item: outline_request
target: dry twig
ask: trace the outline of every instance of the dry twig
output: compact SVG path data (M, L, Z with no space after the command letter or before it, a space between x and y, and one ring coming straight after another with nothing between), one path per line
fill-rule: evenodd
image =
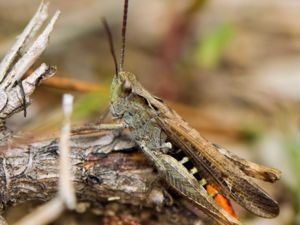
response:
M5 126L5 119L6 119L15 113L21 111L22 109L26 110L27 104L29 104L29 97L41 80L46 79L53 75L56 69L45 64L41 64L32 74L22 81L23 76L45 49L47 47L50 34L59 15L59 11L56 12L48 24L42 32L29 47L28 44L38 31L48 17L47 10L49 5L42 2L36 13L26 27L23 32L1 62L0 67L0 132L0 139L2 143L9 137L10 133Z

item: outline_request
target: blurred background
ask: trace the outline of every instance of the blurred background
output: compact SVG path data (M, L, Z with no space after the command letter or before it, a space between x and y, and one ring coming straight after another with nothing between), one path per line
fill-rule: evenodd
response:
M300 84L300 24L299 20L300 0L242 0L131 0L129 10L126 57L124 69L134 73L145 87L156 95L161 97L187 121L211 141L221 144L235 153L247 159L280 169L282 173L282 180L274 184L259 183L280 203L281 213L277 218L270 220L262 219L249 214L236 206L242 220L247 225L262 224L300 224L300 136L299 132ZM106 18L112 30L118 55L120 41L123 1L99 0L50 0L51 13L60 8L62 13L59 19L47 49L36 65L42 62L57 66L58 73L48 81L44 82L34 95L32 104L25 119L22 112L10 119L9 125L12 129L35 134L57 130L61 123L60 105L62 93L70 92L76 96L75 109L73 123L80 124L98 120L108 106L110 82L115 71L106 36L101 21L102 16ZM29 0L0 1L0 56L4 55L36 10L41 1Z

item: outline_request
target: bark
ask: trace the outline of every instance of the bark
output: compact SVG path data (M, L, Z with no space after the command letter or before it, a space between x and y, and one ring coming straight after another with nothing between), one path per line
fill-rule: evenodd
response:
M179 201L175 201L175 204L170 205L172 199L160 182L156 173L153 168L126 135L115 132L107 131L98 133L73 135L71 141L71 154L73 173L74 175L73 180L76 192L77 198L79 202L78 207L86 206L90 206L103 212L112 205L116 214L125 212L129 214L150 210L159 220L171 224L175 221L181 221L180 224L190 224L197 219L188 210L178 205ZM45 202L55 198L58 188L59 168L58 170L59 150L59 145L57 137L52 139L38 141L27 144L21 144L17 146L3 147L0 153L0 209L4 210L10 207L31 201ZM156 211L158 208L160 212Z

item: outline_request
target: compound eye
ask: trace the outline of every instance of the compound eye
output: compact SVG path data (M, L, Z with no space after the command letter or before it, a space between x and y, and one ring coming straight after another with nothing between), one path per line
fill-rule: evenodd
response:
M132 87L129 81L126 80L123 85L123 92L125 96L129 96L127 95L131 94L132 90Z

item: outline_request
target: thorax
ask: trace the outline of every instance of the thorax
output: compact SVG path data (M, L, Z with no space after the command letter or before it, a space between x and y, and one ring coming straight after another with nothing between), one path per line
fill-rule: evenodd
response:
M157 116L154 111L147 106L144 102L139 101L135 99L129 99L131 100L125 98L119 101L114 102L111 106L112 114L118 115L120 119L122 119L127 126L130 131L130 134L133 140L134 140L138 143L142 141L146 143L149 148L159 148L166 140L166 134L164 133L156 122L156 118Z

